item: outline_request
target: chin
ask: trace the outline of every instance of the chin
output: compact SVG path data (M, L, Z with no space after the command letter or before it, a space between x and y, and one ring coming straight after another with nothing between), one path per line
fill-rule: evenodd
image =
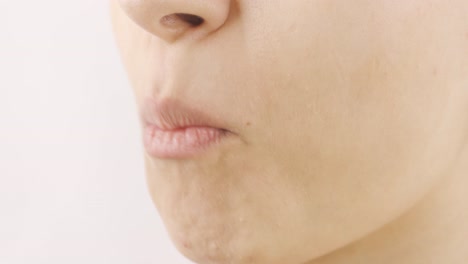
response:
M232 226L232 222L226 221L224 225L217 227L215 223L212 229L207 230L205 229L201 230L194 227L177 228L174 224L166 225L173 244L180 253L188 259L197 264L297 264L301 264L307 261L309 252L294 252L294 248L282 245L292 250L285 250L281 246L281 242L276 244L273 238L268 238L271 234L265 234L261 232L262 228L245 227L241 229L234 228L230 229L227 227Z
M196 263L201 264L240 264L267 263L262 262L258 251L253 248L254 240L251 236L248 228L239 229L236 222L228 221L214 221L202 221L207 219L201 219L190 224L184 223L177 221L164 221L172 242L179 252L187 258Z

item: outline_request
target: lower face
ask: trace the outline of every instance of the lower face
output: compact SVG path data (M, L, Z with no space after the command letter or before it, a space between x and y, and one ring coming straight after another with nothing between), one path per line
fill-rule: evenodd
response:
M335 1L324 0L312 1L237 1L234 15L222 29L201 42L194 42L189 46L172 46L134 24L112 0L112 15L116 38L139 107L147 97L158 97L162 89L155 84L163 82L182 85L165 91L165 95L182 98L205 105L222 116L236 129L238 139L194 159L158 159L145 154L146 174L149 191L176 247L187 257L198 263L241 263L300 264L323 255L362 237L386 224L412 206L429 191L454 162L468 134L468 98L466 73L468 69L468 38L465 34L468 24L462 13L468 13L468 4L463 0L446 1L436 0L391 1L381 0Z

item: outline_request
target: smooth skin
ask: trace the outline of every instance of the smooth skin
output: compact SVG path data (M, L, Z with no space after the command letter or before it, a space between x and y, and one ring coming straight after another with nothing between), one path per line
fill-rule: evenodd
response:
M465 264L468 257L468 1L462 0L213 0L110 0L110 6L115 37L139 107L147 98L162 99L176 98L222 117L239 140L193 159L158 159L145 154L146 177L151 197L175 245L184 256L200 264ZM203 18L203 23L195 25L196 18ZM184 17L175 13L192 15Z

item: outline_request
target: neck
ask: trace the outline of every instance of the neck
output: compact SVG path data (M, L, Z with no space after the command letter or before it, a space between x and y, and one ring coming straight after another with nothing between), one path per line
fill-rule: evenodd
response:
M462 153L450 174L443 178L437 186L433 189L414 207L396 220L367 236L345 247L313 261L307 264L328 264L373 263L390 264L439 263L462 264L467 262L468 254L468 146Z

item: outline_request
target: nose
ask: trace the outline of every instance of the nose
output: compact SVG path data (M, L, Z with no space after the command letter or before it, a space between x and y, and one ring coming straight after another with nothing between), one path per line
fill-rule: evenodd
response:
M232 0L118 0L123 10L134 22L147 31L169 43L171 43L181 38L190 36L197 39L202 38L216 31L223 26L229 15L231 2Z

